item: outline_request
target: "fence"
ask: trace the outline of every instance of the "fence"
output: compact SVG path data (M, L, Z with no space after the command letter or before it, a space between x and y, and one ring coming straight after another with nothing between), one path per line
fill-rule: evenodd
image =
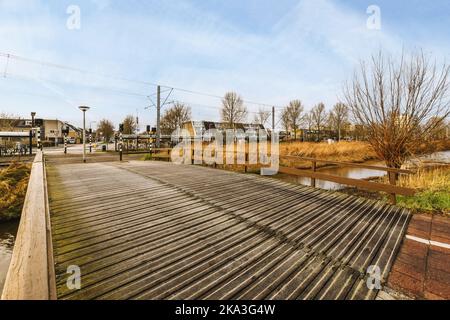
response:
M280 159L286 159L306 161L311 162L311 170L301 170L296 168L280 166L279 173L297 176L311 179L311 187L316 187L316 180L327 181L350 186L369 191L384 192L390 195L390 200L392 204L396 204L396 195L413 196L417 191L413 189L397 186L398 176L402 174L414 174L414 171L401 169L370 165L335 161L311 158L295 156L280 156ZM383 171L387 173L389 180L389 184L381 183L358 179L349 178L345 177L318 172L318 163L320 163L342 167L360 168L378 171ZM150 159L171 161L171 149L152 149ZM245 157L244 172L248 172L248 167L264 167L264 165L256 165L249 163L249 154L246 150ZM203 156L203 148L201 151L191 148L191 152L192 164L194 164L194 158L196 154Z

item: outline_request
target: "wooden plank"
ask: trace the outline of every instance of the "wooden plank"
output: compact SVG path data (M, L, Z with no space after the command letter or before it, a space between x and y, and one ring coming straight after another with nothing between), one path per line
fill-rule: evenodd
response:
M315 172L284 167L279 167L279 173L283 173L287 174L316 179L333 182L346 185L354 186L358 188L373 191L377 191L384 192L392 194L393 193L401 195L410 196L415 196L416 190L409 188L402 187L391 185L383 184L362 180L354 179Z
M131 162L127 163L52 166L49 179L56 254L58 295L62 299L199 299L212 298L216 299L319 298L340 298L350 296L353 289L360 295L362 290L357 285L358 265L376 260L381 264L390 264L393 248L398 247L398 237L403 225L390 223L394 219L398 222L399 212L397 208L335 192L329 192L254 175L244 175L197 166L179 166L162 162ZM67 265L79 265L82 272L82 290L72 291L65 286ZM347 261L347 269L335 269L341 260ZM66 192L75 195L64 201ZM127 191L133 200L127 203ZM358 262L349 270L348 263ZM135 187L140 191L133 195ZM97 203L85 203L97 199ZM366 241L373 247L367 248ZM77 200L80 195L83 202Z
M49 256L49 252L52 252L47 238L50 231L50 227L47 223L48 215L48 205L43 157L43 153L39 150L33 163L28 187L10 266L7 275L5 285L2 296L3 300L46 300L54 298L54 277L51 273L53 266L48 264L53 260Z

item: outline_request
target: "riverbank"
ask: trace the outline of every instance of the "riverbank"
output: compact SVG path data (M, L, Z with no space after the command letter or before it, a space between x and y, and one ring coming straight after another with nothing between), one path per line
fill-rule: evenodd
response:
M442 165L433 167L427 166L418 168L416 174L410 175L403 175L399 177L398 185L404 187L416 189L417 193L413 196L397 196L397 205L409 209L412 213L417 214L440 215L450 217L450 165ZM344 193L358 196L370 199L384 201L388 202L388 197L385 193L367 191L349 187L338 190ZM371 181L388 184L389 182L387 177L379 177L370 180Z
M10 221L15 219L19 219L22 209L27 189L31 166L30 164L13 163L7 167L0 170L0 222Z
M293 142L286 142L280 143L280 156L295 156L307 158L312 158L332 161L356 163L361 164L371 162L379 162L379 165L384 165L371 146L368 142L361 142L357 141L349 142L345 141L331 144L324 142L320 143L302 142L295 141ZM418 146L416 153L418 157L425 157L427 155L450 150L450 140L444 140L442 141L436 141ZM288 159L282 159L280 163L284 166L295 167L299 169L310 169L312 166L310 161L303 161ZM316 168L332 167L336 167L318 162Z
M400 177L399 181L399 185L405 187L417 189L418 193L412 197L397 196L398 205L407 208L416 213L432 213L445 215L450 217L450 165L444 165L433 168L419 168L416 174L407 176Z
M16 236L19 224L18 219L13 221L0 223L0 296L2 291L11 259L15 241Z

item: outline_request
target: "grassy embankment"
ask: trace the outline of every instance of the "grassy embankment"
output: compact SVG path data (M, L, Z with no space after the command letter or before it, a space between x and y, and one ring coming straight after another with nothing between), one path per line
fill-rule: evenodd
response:
M8 221L19 218L22 210L23 204L27 189L31 166L27 164L12 163L9 167L0 170L0 222Z
M280 144L280 155L289 155L337 161L351 162L356 163L362 163L371 160L377 160L376 155L368 143L360 142L342 142L333 144L323 143L293 142L284 142ZM298 167L299 168L310 168L311 162L286 160L286 164ZM149 155L145 155L144 160L150 160L153 158ZM168 155L164 152L159 155ZM268 148L270 151L270 144Z
M403 176L400 178L399 185L406 187L417 189L418 193L412 197L397 196L398 205L405 207L416 213L435 213L450 216L450 166L443 166L431 169L423 168L419 168L417 174L407 176Z
M280 156L286 155L334 161L357 163L363 163L372 160L379 160L370 145L364 142L342 142L331 144L326 143L290 142L280 144ZM311 162L307 161L289 160L282 160L282 165L283 165L305 169L311 168ZM317 165L319 168L327 165L319 162Z

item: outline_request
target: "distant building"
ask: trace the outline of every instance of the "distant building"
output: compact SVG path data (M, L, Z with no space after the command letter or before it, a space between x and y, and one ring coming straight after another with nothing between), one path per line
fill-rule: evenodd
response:
M41 141L50 143L55 144L60 144L64 143L64 136L63 132L67 125L69 129L69 137L73 137L79 141L82 134L82 129L77 128L72 125L56 119L35 119L35 128L40 127L41 129ZM12 119L0 118L0 131L17 132L29 132L32 128L32 119Z
M203 138L207 134L208 130L216 130L222 133L225 139L225 131L231 129L228 123L221 122L201 121L190 121L184 123L182 129L188 130L193 137L198 136L202 136ZM269 133L263 125L247 123L236 123L231 130L236 130L238 136L239 132L246 134L242 138L248 137L250 132L252 134L257 134L260 129L265 133L266 137L269 137Z

